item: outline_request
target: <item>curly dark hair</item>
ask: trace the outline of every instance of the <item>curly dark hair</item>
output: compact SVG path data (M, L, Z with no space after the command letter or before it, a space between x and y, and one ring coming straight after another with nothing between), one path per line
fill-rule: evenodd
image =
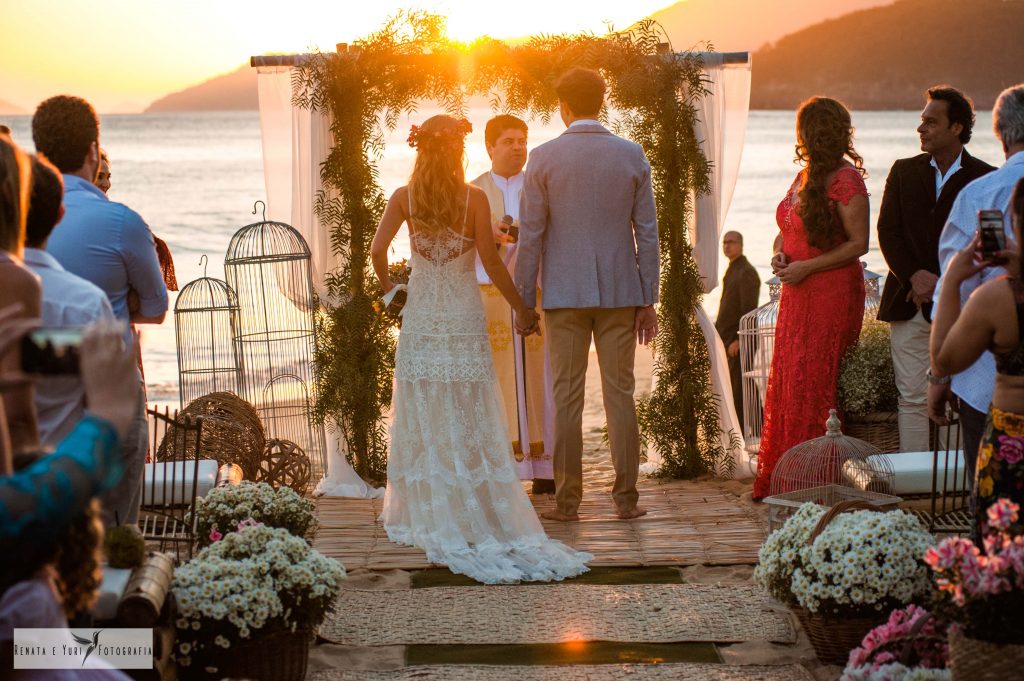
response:
M556 83L555 88L559 100L564 101L575 116L596 116L600 111L602 107L606 90L606 82L598 71L575 66L562 75Z
M95 498L81 513L68 523L67 527L49 545L27 549L22 560L6 560L0 568L0 593L17 583L32 578L44 565L53 564L57 574L56 585L62 600L62 608L69 618L89 608L95 601L102 578L100 564L103 529L100 519L100 506Z
M40 104L33 115L32 124L33 139L37 151L43 154L63 173L74 173L83 167L91 146L99 140L99 119L93 107L84 99L66 95L60 95L49 98Z
M956 88L948 85L941 85L927 89L928 100L943 101L947 103L947 116L950 126L955 123L961 123L962 129L958 137L960 143L966 145L971 139L973 126L976 121L972 101Z
M797 144L795 161L805 166L802 175L797 212L803 221L809 244L820 249L828 249L835 245L843 230L828 194L827 178L839 168L844 158L849 158L862 176L866 176L862 157L855 151L852 140L854 131L848 109L840 102L830 98L817 96L809 99L800 106L797 113Z

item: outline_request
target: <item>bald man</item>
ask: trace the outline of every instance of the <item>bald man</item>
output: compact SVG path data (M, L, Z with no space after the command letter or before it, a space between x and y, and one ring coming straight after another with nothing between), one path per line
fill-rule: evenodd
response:
M723 237L723 252L730 262L723 279L723 291L716 323L716 328L727 350L734 403L741 430L744 422L743 410L742 379L738 334L740 318L758 306L760 280L756 270L743 255L743 237L739 232L729 231Z

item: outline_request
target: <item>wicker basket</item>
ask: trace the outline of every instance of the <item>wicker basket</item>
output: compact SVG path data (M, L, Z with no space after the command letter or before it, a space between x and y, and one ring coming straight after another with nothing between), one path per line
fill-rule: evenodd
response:
M791 607L808 636L819 660L824 664L847 665L850 651L859 646L867 633L872 629L885 623L889 617L887 612L881 612L876 615L861 617L833 617L811 612L797 604ZM822 516L808 538L808 544L812 544L833 519L842 513L859 510L879 510L877 506L864 499L849 499L838 503L830 508Z
M220 464L235 463L241 467L247 479L255 479L266 444L263 426L255 409L247 402L233 393L225 392L213 392L192 401L179 415L203 416L203 425L200 457L216 459ZM156 453L157 461L165 458L164 452L174 442L175 428L169 427ZM194 452L188 452L188 456L194 456Z
M1001 645L966 637L955 627L951 629L949 640L949 658L953 681L1004 681L1021 678L1021 671L1024 667L1024 645Z
M811 612L797 605L792 605L791 608L807 634L819 661L824 664L846 665L851 651L859 646L866 635L870 630L885 623L888 618L888 613L881 613L876 617L853 618L849 617L837 618Z
M232 646L214 659L205 658L200 665L179 668L179 677L185 681L211 681L223 679L250 679L254 681L301 681L305 678L312 635L307 629L294 632L278 632L262 636ZM209 665L218 670L214 674L205 671Z
M849 436L863 440L877 447L883 453L900 452L900 443L898 419L898 412L878 412L864 415L850 414L845 414L845 427L844 432Z

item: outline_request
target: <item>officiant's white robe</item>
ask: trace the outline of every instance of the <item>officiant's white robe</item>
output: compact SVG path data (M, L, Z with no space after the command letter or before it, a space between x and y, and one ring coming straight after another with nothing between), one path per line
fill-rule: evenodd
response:
M553 479L552 457L553 443L553 396L544 335L532 335L525 338L515 333L512 309L491 281L477 256L476 270L487 321L496 372L506 411L516 466L520 479ZM507 179L488 171L473 180L472 184L482 189L489 200L492 223L500 222L503 216L510 215L518 224L519 202L523 185L523 172ZM515 267L516 244L503 244L498 247L499 255L511 275ZM541 328L545 323L541 312Z

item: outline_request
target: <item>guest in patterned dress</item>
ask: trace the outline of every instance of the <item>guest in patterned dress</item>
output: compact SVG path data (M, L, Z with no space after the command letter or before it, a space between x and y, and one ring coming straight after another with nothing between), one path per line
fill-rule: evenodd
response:
M852 146L853 130L849 112L838 100L815 96L801 105L797 115L796 161L803 166L775 214L780 231L771 267L783 282L773 355L765 404L765 416L753 496L757 500L770 494L772 473L779 458L793 446L823 434L830 408L835 408L840 359L859 336L863 317L865 291L860 257L868 251L869 211L862 159Z
M1003 496L1017 503L1024 503L1024 293L1019 255L1007 253L1009 275L990 280L975 290L961 311L960 294L961 284L981 270L995 265L991 259L982 259L978 238L951 258L944 275L945 281L940 293L931 335L931 358L933 370L943 375L956 374L973 364L987 350L995 356L996 374L995 387L979 450L975 476L972 532L976 541L987 533L987 509ZM1011 202L1013 232L1016 242L1020 245L1024 223L1024 178L1017 182Z

